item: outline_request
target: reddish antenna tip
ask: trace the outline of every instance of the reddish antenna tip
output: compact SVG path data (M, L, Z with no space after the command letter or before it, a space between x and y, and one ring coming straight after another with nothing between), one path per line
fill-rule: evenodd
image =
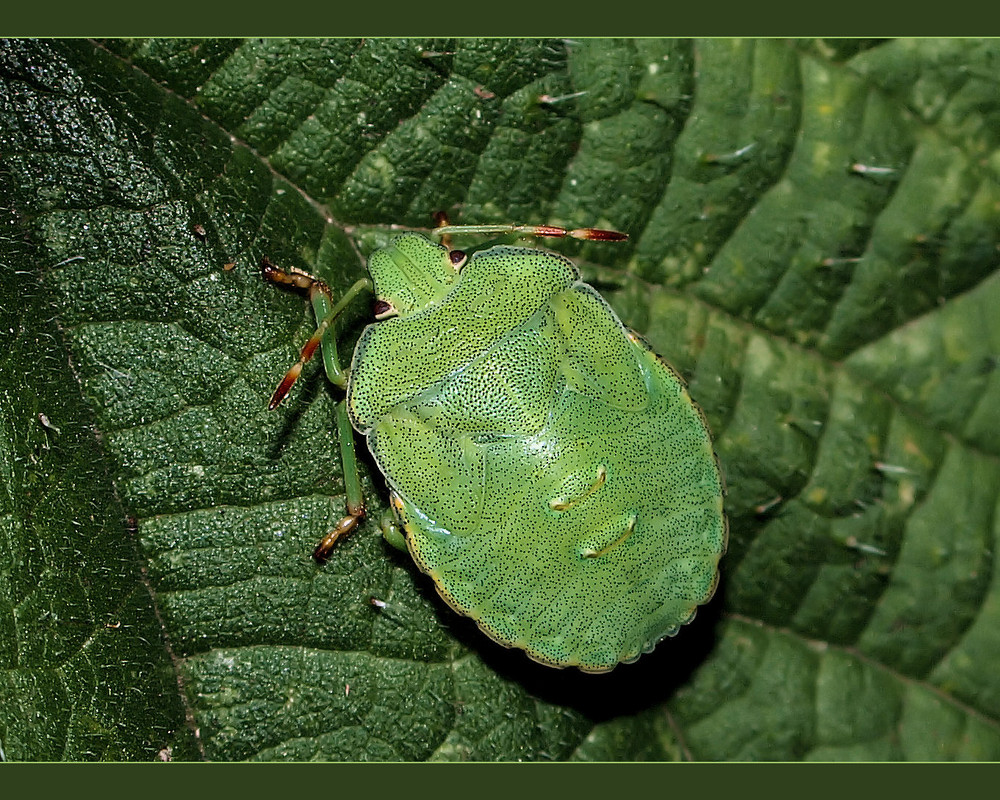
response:
M594 241L625 241L630 237L626 234L618 231L604 229L590 228L584 228L571 231L570 236L579 239Z

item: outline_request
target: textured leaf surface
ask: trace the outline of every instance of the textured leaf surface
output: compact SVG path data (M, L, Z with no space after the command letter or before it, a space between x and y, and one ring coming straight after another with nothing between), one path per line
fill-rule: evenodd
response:
M1000 759L1000 593L996 567L1000 486L1000 250L1000 46L996 41L371 41L15 41L0 42L0 337L0 745L5 759L583 759ZM549 670L496 646L444 606L407 558L388 550L376 526L385 486L366 468L370 521L318 568L309 557L314 544L343 511L343 486L332 415L337 395L312 364L285 407L268 414L265 401L313 327L303 299L260 280L259 258L321 272L340 291L363 273L363 259L400 225L426 228L438 209L463 222L530 221L614 227L632 234L628 244L565 247L626 319L681 371L708 417L728 482L731 541L719 593L693 624L638 663L599 677ZM361 307L344 325L344 356L367 318Z

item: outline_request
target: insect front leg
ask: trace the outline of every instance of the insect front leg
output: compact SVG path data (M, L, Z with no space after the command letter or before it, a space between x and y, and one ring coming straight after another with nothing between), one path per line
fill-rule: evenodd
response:
M301 350L299 359L287 372L269 402L269 410L276 408L288 393L300 375L303 367L315 354L316 349L322 344L324 365L328 378L341 389L347 389L348 373L340 365L334 332L329 329L340 315L360 294L373 291L370 278L363 278L354 283L338 302L334 303L330 288L326 283L303 271L293 268L286 270L279 268L265 258L261 263L262 275L269 281L298 288L307 291L318 322L316 330Z
M298 269L282 270L264 258L261 265L263 276L273 282L292 286L307 291L318 323L316 330L300 351L300 357L285 375L271 398L269 409L274 410L287 395L301 373L303 367L315 354L320 347L327 377L342 390L346 390L348 382L348 371L341 366L333 324L342 312L360 295L373 289L370 279L364 278L353 284L339 301L335 303L328 284ZM366 512L358 469L353 429L351 425L345 398L337 403L336 418L344 478L347 512L323 538L313 552L314 559L321 562L326 560L337 540L355 530Z

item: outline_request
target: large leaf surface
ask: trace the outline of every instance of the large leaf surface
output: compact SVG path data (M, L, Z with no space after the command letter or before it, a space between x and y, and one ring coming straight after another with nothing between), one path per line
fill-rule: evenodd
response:
M304 41L7 41L0 43L0 270L0 742L5 759L998 759L1000 751L1000 581L996 567L1000 473L1000 252L1000 44L994 41ZM731 542L719 592L694 623L639 662L600 677L550 670L495 645L445 607L408 558L387 549L375 524L386 495L378 474L364 464L372 519L319 567L309 552L343 510L343 485L332 419L337 395L312 364L284 407L268 414L265 401L314 325L301 298L260 280L259 258L321 272L338 291L363 274L363 258L399 225L427 227L438 209L461 221L530 221L614 227L631 233L629 244L566 247L624 317L685 375L713 430L728 483ZM360 307L343 328L345 358L367 315Z

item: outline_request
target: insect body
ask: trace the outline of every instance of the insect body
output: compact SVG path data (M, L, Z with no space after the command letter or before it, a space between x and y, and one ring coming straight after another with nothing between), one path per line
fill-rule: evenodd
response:
M406 547L449 605L503 645L517 647L542 664L600 673L634 660L677 631L714 592L726 539L722 482L705 421L678 375L621 323L608 304L563 256L524 247L496 246L467 257L416 234L403 234L368 259L379 321L365 329L356 347L349 377L327 360L327 373L348 391L340 412L345 471L355 470L350 427L362 434L387 481L396 524L386 528L387 540ZM339 310L314 278L265 266L269 278L310 289L322 323L272 400L277 405ZM316 551L321 557L364 513L359 491L348 484L348 516ZM610 233L583 228L580 238L613 238ZM562 229L532 228L544 235L566 235ZM493 232L495 227L437 229ZM347 295L365 290L361 281Z

